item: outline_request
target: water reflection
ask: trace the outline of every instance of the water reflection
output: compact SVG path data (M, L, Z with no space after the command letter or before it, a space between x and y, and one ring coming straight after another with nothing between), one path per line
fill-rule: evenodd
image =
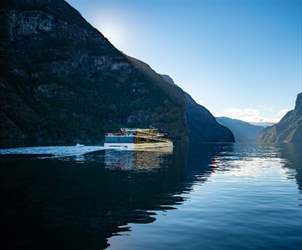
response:
M20 245L32 249L51 249L56 248L62 244L69 249L98 249L107 247L107 238L116 233L130 229L127 223L150 223L155 220L153 211L173 209L175 204L180 204L185 199L180 195L191 188L190 180L197 174L202 175L204 171L209 171L208 163L216 151L208 151L198 155L199 161L205 168L193 166L185 155L183 150L179 147L175 149L173 156L170 152L146 152L108 151L89 154L75 159L68 157L64 159L48 158L43 159L31 158L1 158L1 195L4 206L0 207L2 225L7 228L3 237L11 249L17 249ZM133 171L116 171L120 169L129 169ZM184 167L188 164L192 166L191 170ZM196 158L192 162L199 162Z
M302 242L302 216L300 203L301 195L298 191L294 178L301 162L300 157L301 152L295 145L292 149L286 145L235 144L212 147L206 145L190 152L184 170L185 184L189 191L183 191L181 197L188 198L179 205L174 205L175 210L165 213L157 212L156 221L150 225L130 224L132 230L126 238L124 233L121 237L111 237L109 242L113 249L144 249L147 245L149 249L166 249L170 247L174 249L222 249L226 250L243 249L300 249ZM210 159L201 155L205 152L212 152ZM285 152L291 153L286 155Z
M169 152L154 152L104 151L88 154L75 159L71 158L58 159L54 158L39 159L35 158L1 158L1 172L0 176L2 204L0 208L0 217L2 225L6 229L3 233L4 244L8 245L10 249L100 249L108 247L108 239L114 235L131 230L130 223L145 224L155 222L157 211L173 210L189 198L193 187L197 185L202 185L216 172L229 173L237 173L237 177L255 174L255 178L263 173L257 168L257 164L265 163L276 160L278 154L282 158L280 163L298 172L295 176L301 190L301 155L299 149L283 148L272 148L228 144L222 145L204 144L187 148L176 146L173 153ZM252 163L249 169L242 168L246 162ZM252 159L256 160L254 165Z
M154 149L146 151L139 151L117 150L105 150L105 154L104 163L106 169L115 170L150 170L161 167L164 164L165 158L173 153L173 147L162 148Z
M302 193L302 144L285 144L280 146L281 157L288 160L286 166L285 164L285 168L289 170L291 172L288 172L288 177L290 178L294 177L296 180L299 189Z

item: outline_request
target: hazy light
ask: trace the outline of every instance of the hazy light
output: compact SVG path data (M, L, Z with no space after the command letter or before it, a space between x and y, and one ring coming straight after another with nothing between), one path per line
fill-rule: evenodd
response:
M126 43L127 37L124 26L118 19L114 19L106 17L107 16L101 18L96 16L92 22L93 26L101 32L116 48L120 50L124 50L126 47Z
M97 27L104 36L112 43L116 45L122 43L122 38L123 36L121 34L121 29L119 28L114 24L109 24L105 26L99 26Z

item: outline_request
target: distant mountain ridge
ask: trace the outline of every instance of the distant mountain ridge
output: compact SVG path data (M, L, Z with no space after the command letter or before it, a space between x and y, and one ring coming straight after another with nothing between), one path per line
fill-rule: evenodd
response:
M289 143L302 143L302 93L299 93L297 96L294 110L289 111L278 123L272 126L265 129L258 137L258 141L264 143L278 143L282 142Z
M228 128L233 132L235 139L236 142L256 142L258 134L264 129L262 126L257 126L247 122L241 120L229 118L227 117L216 117L216 120L221 124Z
M116 130L121 127L146 127L153 126L158 128L174 140L196 140L202 142L233 142L234 138L231 131L218 123L208 110L199 105L180 88L176 85L168 83L169 79L158 74L146 64L119 51L97 30L93 27L73 8L63 0L15 0L1 3L0 18L0 70L0 146L43 145L84 143L85 144L97 144L101 142L105 132Z

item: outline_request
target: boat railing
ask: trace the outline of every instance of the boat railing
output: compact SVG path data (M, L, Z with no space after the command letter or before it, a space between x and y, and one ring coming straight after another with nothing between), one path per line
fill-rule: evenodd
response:
M150 138L161 138L165 136L165 134L161 133L159 133L157 129L129 129L123 128L119 131L114 133L106 133L105 136L137 136L142 137L144 136Z

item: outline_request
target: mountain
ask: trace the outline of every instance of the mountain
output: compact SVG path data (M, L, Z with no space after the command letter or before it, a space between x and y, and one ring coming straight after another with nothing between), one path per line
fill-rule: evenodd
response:
M168 75L163 74L161 75L164 80L169 83L174 85L175 83L173 79Z
M191 100L185 92L176 85L168 83L166 78L158 74L146 64L119 51L97 30L93 27L82 17L80 13L63 0L16 0L1 2L0 19L0 93L0 146L40 145L53 144L72 144L76 143L93 144L101 143L105 132L116 130L121 127L146 127L153 126L158 128L174 140L185 140L193 138L199 141L208 142L230 142L234 140L232 133L226 128L218 124L208 111Z
M218 123L213 115L203 106L195 102L193 98L187 93L184 93L185 103L185 115L186 123L188 127L188 136L192 143L205 142L214 142L212 141L221 142L227 142L227 138L232 138L231 142L235 141L234 136L230 130L224 126ZM168 83L173 86L177 86L172 78L168 75L162 75L163 79Z
M226 117L216 117L216 120L221 124L227 127L228 128L233 132L235 139L236 142L255 142L260 132L264 129L263 126L257 126L247 122L235 119L233 119Z
M289 111L278 123L272 126L267 128L259 135L258 140L259 142L268 143L277 143L281 142L292 143L302 143L302 93L299 93L297 97L295 106L294 110Z

